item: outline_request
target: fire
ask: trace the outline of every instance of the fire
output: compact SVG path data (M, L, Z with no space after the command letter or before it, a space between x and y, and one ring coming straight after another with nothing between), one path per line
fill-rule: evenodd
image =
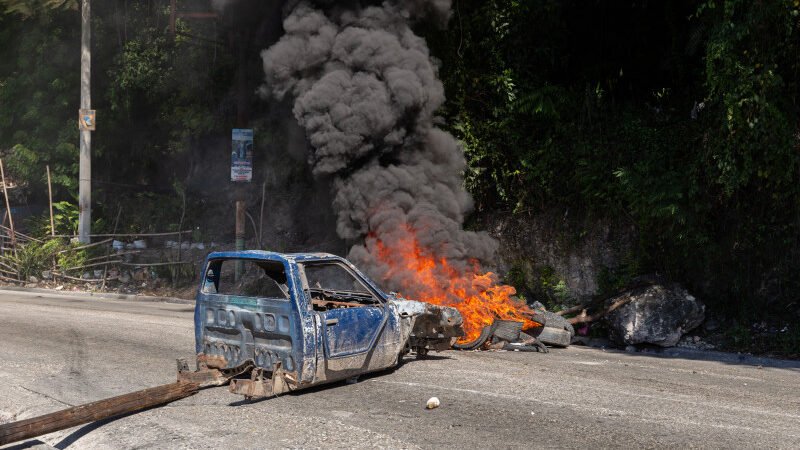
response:
M524 323L523 330L540 326L529 318L535 313L522 302L512 297L516 292L514 287L499 283L497 275L491 272L482 273L477 261L472 261L467 269L458 269L442 257L437 258L420 245L413 231L410 228L402 238L393 239L391 246L372 234L368 239L368 245L373 246L379 262L389 267L384 277L401 286L401 292L409 293L411 298L439 305L456 307L463 316L466 335L461 341L467 342L475 340L485 326L491 325L495 318L520 321Z

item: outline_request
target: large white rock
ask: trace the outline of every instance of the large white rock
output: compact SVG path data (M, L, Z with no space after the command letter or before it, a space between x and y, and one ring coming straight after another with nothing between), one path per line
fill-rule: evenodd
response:
M678 284L666 285L655 284L651 286L636 288L612 298L606 301L606 307L618 302L628 300L625 304L607 314L605 320L609 328L611 340L621 345L644 344L651 344L667 347L675 346L684 334L700 325L704 319L705 306Z

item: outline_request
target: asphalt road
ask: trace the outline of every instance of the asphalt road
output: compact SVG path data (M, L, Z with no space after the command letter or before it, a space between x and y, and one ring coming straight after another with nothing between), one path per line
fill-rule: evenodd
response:
M574 347L545 354L504 352L443 352L423 361L410 358L397 371L372 376L355 384L342 383L248 404L223 388L212 388L167 406L117 419L54 433L23 444L27 447L43 443L59 448L257 448L294 447L512 448L675 447L757 448L800 448L800 363L764 360L760 366L732 355L690 353L678 358ZM174 381L175 357L193 358L192 305L111 300L41 294L0 292L0 422L27 418L66 407ZM425 410L426 400L435 395L442 401L439 409Z

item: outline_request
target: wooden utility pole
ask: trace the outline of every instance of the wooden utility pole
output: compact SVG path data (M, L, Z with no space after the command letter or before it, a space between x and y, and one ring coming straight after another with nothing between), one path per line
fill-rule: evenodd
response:
M80 243L90 243L91 236L91 131L82 125L80 133L79 189L79 224L78 231ZM80 99L80 107L82 111L89 111L91 107L90 80L91 76L91 59L90 0L82 0L81 64Z
M5 199L5 203L10 226L11 240L12 249L16 249L16 238L14 226L13 219L10 208L10 204L8 196L6 182L4 174L4 170L2 160L0 160L0 178L2 182L3 186L3 194Z
M233 36L238 36L239 39L234 39L234 43L238 40L238 48L236 48L238 54L237 85L237 124L239 128L244 128L248 121L248 96L246 70L248 57L246 40L243 30ZM245 232L246 224L245 220L246 206L246 188L240 185L236 190L237 194L235 224L236 250L240 251L245 249ZM243 261L237 261L235 279L239 280L243 270Z
M51 231L51 236L55 236L54 220L53 207L52 190L51 181L51 176L50 172L49 165L46 166L48 186L49 204L50 219Z
M174 37L176 29L175 25L176 19L176 9L177 5L176 4L176 0L170 0L170 14L169 29L170 33L174 39Z
M262 192L261 201L260 216L258 234L259 250L266 250L263 247L263 227L264 209L266 186L266 180L262 184Z
M245 202L242 200L237 200L236 203L235 226L235 247L238 252L244 250L245 244ZM235 264L235 278L238 282L240 278L243 270L243 260L237 260Z

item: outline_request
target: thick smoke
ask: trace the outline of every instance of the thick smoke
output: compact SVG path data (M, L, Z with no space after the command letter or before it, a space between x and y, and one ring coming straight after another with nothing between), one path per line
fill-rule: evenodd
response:
M234 0L211 0L211 4L214 9L218 11L224 11Z
M436 112L444 100L444 91L425 41L412 32L408 22L425 18L445 23L450 14L450 0L399 0L366 7L319 6L304 2L296 5L284 20L285 35L274 45L262 53L266 78L262 95L293 100L293 114L305 132L311 147L310 163L315 176L332 177L335 191L334 209L337 215L337 232L341 237L359 243L351 248L349 257L390 289L403 291L407 296L419 294L408 290L415 273L399 271L383 249L395 249L413 235L426 256L447 260L449 267L459 271L468 271L476 263L487 264L497 249L497 243L486 234L463 231L464 217L473 207L471 198L464 188L462 175L465 165L462 150L452 136L434 126ZM440 273L443 283L452 274Z

